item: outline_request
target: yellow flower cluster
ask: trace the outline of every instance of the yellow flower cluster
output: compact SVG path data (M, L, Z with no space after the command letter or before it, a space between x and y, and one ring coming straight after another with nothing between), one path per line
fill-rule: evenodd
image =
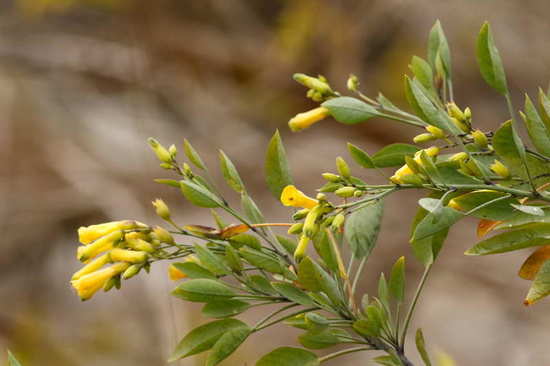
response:
M414 156L413 161L408 163L404 165L395 172L393 176L390 177L390 181L396 184L418 184L422 182L422 179L416 174L418 173L417 168L422 166L421 155L424 151L428 157L436 157L439 153L439 148L434 146L432 147L416 152ZM414 164L417 166L410 166Z
M151 228L144 224L130 220L124 220L83 227L78 229L79 241L83 244L77 248L77 259L86 264L72 276L71 284L81 299L86 300L90 298L103 287L106 291L114 286L118 286L120 278L127 279L137 274L147 262L150 254L156 251L161 242L173 242L172 236L164 229L160 227ZM113 265L104 268L108 263Z

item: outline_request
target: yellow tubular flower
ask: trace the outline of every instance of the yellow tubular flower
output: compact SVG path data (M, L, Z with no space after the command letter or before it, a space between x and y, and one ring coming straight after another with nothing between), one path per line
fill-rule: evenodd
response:
M322 120L330 115L329 110L324 107L319 107L303 113L298 114L288 122L290 129L295 132L305 129L309 127L313 124Z
M109 253L111 260L115 262L144 263L147 259L147 253L142 251L135 251L117 248L113 248Z
M145 225L133 220L124 220L122 221L117 221L94 225L86 227L81 227L78 229L79 241L83 244L88 244L114 231L119 230L126 230L136 228L142 226L144 227Z
M156 238L162 242L170 244L174 244L174 239L172 235L165 229L159 226L155 226L153 229L153 233Z
M308 245L310 240L307 236L303 235L300 239L300 240L296 249L294 253L294 256L297 261L299 261L305 256Z
M405 165L400 168L390 177L390 181L396 184L401 184L403 183L402 178L407 175L411 175L415 173L406 165Z
M108 254L105 254L92 261L83 267L78 271L74 273L71 279L76 280L87 274L94 272L98 270L106 264L111 262L110 258Z
M100 253L111 249L115 243L122 239L122 231L118 230L110 233L98 239L94 242L88 245L78 247L77 252L77 259L83 262L96 256Z
M314 199L309 197L299 190L293 185L288 185L282 191L280 200L283 205L287 206L303 208L308 208L310 209L314 207L318 204L318 201Z
M177 269L174 265L175 264L170 264L168 268L168 273L170 280L175 281L186 278L187 276L186 274Z
M84 301L89 299L109 281L110 279L126 270L130 265L127 263L118 263L109 267L87 274L76 280L72 280L71 284L76 291L79 297Z

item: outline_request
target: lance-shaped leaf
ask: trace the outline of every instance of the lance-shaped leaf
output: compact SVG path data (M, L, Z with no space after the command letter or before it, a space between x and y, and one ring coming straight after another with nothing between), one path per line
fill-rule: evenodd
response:
M225 318L232 317L241 313L248 309L251 305L248 303L243 301L232 299L233 300L214 301L206 303L201 312L203 316L213 318Z
M200 326L194 329L185 336L178 344L169 359L170 362L209 350L223 334L232 329L246 327L246 324L239 320L235 319L224 319L211 322Z
M524 302L525 305L530 305L539 300L549 295L550 293L550 260L547 260L542 266L536 276L531 286Z
M213 366L217 365L222 361L228 357L246 340L253 330L247 326L244 326L231 329L220 337L216 342L212 348L211 352L210 352L206 361L205 366Z
M365 168L374 168L375 166L373 161L369 155L364 151L358 147L350 143L347 144L348 150L349 152L354 161L361 166Z
M511 206L520 211L527 214L535 216L543 216L545 215L545 211L541 208L537 206L525 205L516 204L512 204Z
M519 277L528 280L534 280L537 274L540 270L542 266L546 261L550 260L550 246L544 246L535 250L525 261L522 265L518 273Z
M217 275L225 275L230 273L229 268L225 264L221 257L219 257L215 254L203 244L194 244L195 253L200 261L202 267L206 268L209 271Z
M528 95L525 95L525 112L522 116L526 126L530 138L538 152L546 156L550 156L550 135L542 119Z
M288 347L281 347L263 356L256 364L256 366L318 366L320 363L319 358L313 353L303 349Z
M276 291L283 296L293 302L306 306L310 306L314 305L313 300L304 292L293 285L289 283L285 282L272 282L271 284Z
M182 192L186 199L196 206L208 208L213 208L220 207L222 203L217 196L204 187L193 182L187 181L180 181L180 187Z
M333 117L339 122L346 124L355 124L363 122L379 114L374 107L358 99L350 97L338 97L327 100L321 105L328 109Z
M375 201L355 211L349 215L346 221L344 231L344 235L356 258L361 258L369 256L376 243L380 227L383 210L383 201Z
M193 279L180 284L172 293L173 295L182 299L193 302L206 302L227 300L235 296L235 293L228 287L219 281L208 279Z
M173 265L180 271L192 279L210 279L215 280L216 276L211 272L205 268L198 264L193 262L186 262L182 263L174 263Z
M444 76L448 79L450 79L452 74L451 59L450 51L448 43L440 22L438 19L432 28L429 34L427 57L432 69L437 69L437 59L439 59L442 65L445 72Z
M550 238L550 224L546 223L533 223L535 224L526 225L519 229L513 230L496 235L480 242L465 252L466 255L484 255L502 253L512 251L529 247L540 246L549 244Z
M389 293L391 297L400 303L404 300L405 286L405 257L402 256L397 260L392 269L388 285L389 289Z
M461 213L451 208L442 205L431 212L427 213L416 226L410 242L413 243L431 236L449 228L462 218L465 216Z
M220 166L223 176L227 184L234 190L238 193L245 191L244 185L236 168L232 162L226 154L221 150L219 152Z
M506 220L512 218L517 215L517 211L511 205L518 203L517 199L512 197L507 193L489 190L478 190L454 197L449 203L449 205L465 214L484 219L497 220Z
M248 247L243 247L239 249L239 251L241 256L248 262L254 266L272 273L276 273L280 274L284 272L283 267L279 261L268 255L258 250L253 249Z
M372 160L375 166L379 168L392 167L400 166L405 164L405 156L413 155L420 150L417 146L401 143L396 143L385 146L381 149L372 156Z
M550 131L550 100L548 96L543 90L539 88L539 92L538 101L542 119L547 129Z
M266 155L265 167L265 171L267 183L270 190L277 200L279 200L283 189L287 186L293 184L288 164L284 147L278 130L276 131L269 143Z
M413 56L413 57L409 66L414 75L418 80L422 84L426 90L430 91L430 93L435 93L434 84L433 72L428 62L421 58L417 56Z
M246 216L250 221L251 223L256 224L260 223L265 222L264 216L252 198L244 191L241 196L241 206Z
M188 159L197 167L203 170L205 169L205 166L200 156L186 138L185 140L184 138L184 152Z
M485 22L480 31L477 41L477 58L480 71L485 81L493 88L501 94L506 95L508 91L505 73L498 49L495 46L489 23Z
M349 334L343 330L339 329L326 329L322 331L312 331L304 333L298 337L300 344L306 348L311 349L322 349L334 346L342 342L342 338Z
M415 341L418 352L420 355L425 365L426 366L431 366L432 364L429 356L426 349L425 345L425 341L422 330L419 328L416 333L415 337Z

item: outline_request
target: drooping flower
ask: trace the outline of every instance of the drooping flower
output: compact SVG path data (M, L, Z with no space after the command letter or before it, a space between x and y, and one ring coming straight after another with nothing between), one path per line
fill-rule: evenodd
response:
M282 191L280 199L283 205L287 206L303 208L308 208L310 209L314 207L318 204L318 201L314 199L309 197L299 190L293 185L288 185Z
M131 265L127 263L117 263L111 266L85 275L76 280L72 280L71 284L76 291L79 297L84 301L89 299L109 281L110 279L126 270Z
M85 227L81 227L78 229L79 241L83 244L87 245L100 238L104 236L117 230L126 230L136 228L145 225L136 221L130 220L123 220L121 221L116 221L93 225Z
M77 252L77 259L83 262L93 258L99 254L105 251L112 249L115 243L116 243L122 239L123 234L121 230L113 231L106 235L101 237L90 244L78 247Z
M78 271L73 274L72 279L72 280L76 280L87 274L94 272L98 270L106 264L110 262L111 262L111 260L108 254L105 254L93 260L87 264Z

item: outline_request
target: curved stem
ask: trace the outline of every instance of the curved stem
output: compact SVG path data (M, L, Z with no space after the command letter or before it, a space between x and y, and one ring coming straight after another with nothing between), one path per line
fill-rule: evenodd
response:
M412 302L408 310L405 320L401 335L401 338L399 342L400 348L402 350L404 349L405 339L407 331L415 309L417 303L421 292L423 288L430 271L432 267L432 264L427 265L417 288Z
M368 347L356 347L354 348L350 348L336 352L329 354L319 358L319 362L324 362L337 357L347 354L363 351L372 350L372 348Z

